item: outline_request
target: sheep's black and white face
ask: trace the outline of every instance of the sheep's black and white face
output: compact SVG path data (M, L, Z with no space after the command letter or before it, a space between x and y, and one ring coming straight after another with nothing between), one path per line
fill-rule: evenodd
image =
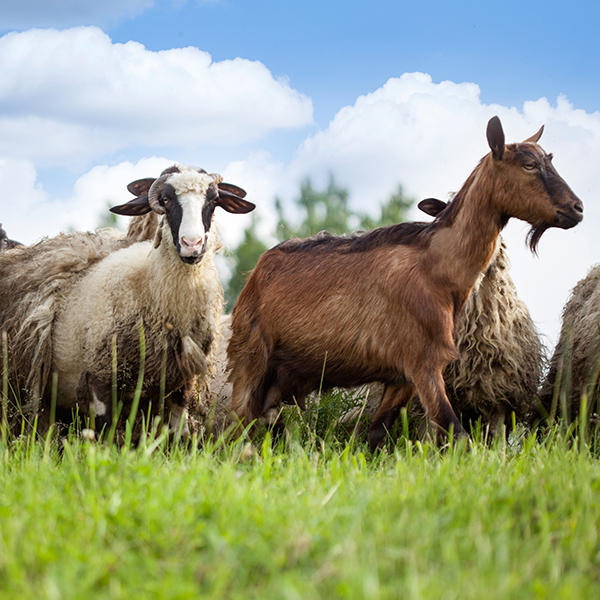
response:
M182 261L188 264L196 264L202 260L207 248L212 220L218 197L218 188L210 175L190 170L173 174L169 177L162 190L159 197L159 202L165 211L165 217L169 226L175 247Z
M209 234L215 208L219 206L230 213L242 214L250 212L255 208L254 204L244 199L246 192L235 185L223 183L220 175L211 175L200 169L176 165L165 170L158 179L148 178L137 180L128 185L128 190L136 196L133 200L110 209L112 213L131 216L141 216L153 210L157 213L163 215L169 228L173 243L180 258L184 262L192 265L200 262L209 245Z

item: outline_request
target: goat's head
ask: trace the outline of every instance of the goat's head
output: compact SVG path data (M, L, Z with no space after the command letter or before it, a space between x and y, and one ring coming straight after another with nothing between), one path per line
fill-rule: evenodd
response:
M494 116L489 122L487 128L487 137L491 152L488 159L498 179L496 186L502 192L495 195L501 205L497 207L507 218L515 217L529 222L532 226L528 236L528 242L531 250L535 251L541 235L550 227L568 229L579 223L583 217L583 204L552 165L552 154L547 154L537 143L542 135L543 127L535 134L521 143L505 145L504 133L499 118Z
M209 232L215 208L220 207L231 213L247 213L256 208L254 204L244 199L246 192L237 186L223 183L221 175L207 173L201 169L179 166L166 168L158 179L147 178L134 181L128 185L128 190L137 197L125 204L109 209L117 215L140 216L153 210L167 221L177 253L184 263L193 264L200 262L206 250Z

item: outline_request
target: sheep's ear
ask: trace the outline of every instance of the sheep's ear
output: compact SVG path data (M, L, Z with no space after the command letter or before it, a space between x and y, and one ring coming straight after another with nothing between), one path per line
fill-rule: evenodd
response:
M110 208L110 211L115 214L130 216L140 216L150 212L152 210L148 201L148 194L145 193L140 196L124 204Z
M505 137L500 120L496 115L489 120L487 127L487 137L488 143L492 151L493 157L498 160L502 160L505 146Z
M435 217L445 209L449 204L439 199L433 198L428 198L423 200L418 203L418 208L425 213L431 216Z
M538 132L524 141L523 143L531 142L533 143L537 143L541 137L544 130L544 125L542 125Z
M127 188L133 195L138 197L148 193L149 189L156 179L154 178L146 178L137 180L130 183Z
M218 184L219 190L223 190L231 193L241 198L245 198L246 195L246 191L239 187L232 184L224 183L222 182Z
M219 194L216 202L216 206L219 206L228 212L238 214L243 214L251 212L255 208L255 204L245 200L240 196L223 189L219 185Z

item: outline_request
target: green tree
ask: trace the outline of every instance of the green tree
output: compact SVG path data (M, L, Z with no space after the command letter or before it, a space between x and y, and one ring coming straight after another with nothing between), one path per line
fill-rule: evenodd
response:
M110 208L113 204L109 202L106 206L106 210L100 216L98 224L98 228L118 228L119 226L118 219L116 214L110 212Z
M230 262L232 269L232 275L228 283L225 287L225 298L227 302L228 310L232 309L240 293L244 286L248 276L256 264L260 256L268 248L257 233L258 217L252 212L250 225L246 228L242 242L235 248L230 256Z
M399 184L396 191L387 202L382 205L379 219L374 219L366 215L361 217L360 225L361 229L368 231L379 227L391 225L406 221L408 216L408 212L414 203L414 199L406 197L404 193L403 186Z
M335 181L331 174L326 191L320 192L315 190L310 179L306 178L301 185L299 198L295 202L302 215L302 220L296 224L291 223L285 216L281 200L277 197L275 201L278 220L276 237L281 241L294 237L299 238L309 237L325 229L334 234L342 234L348 232L351 227L349 223L353 215L348 206L348 191L338 186Z

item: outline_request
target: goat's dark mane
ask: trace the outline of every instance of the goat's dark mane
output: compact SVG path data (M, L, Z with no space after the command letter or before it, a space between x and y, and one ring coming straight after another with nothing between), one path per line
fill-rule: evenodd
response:
M452 201L432 222L406 222L378 228L368 232L358 232L340 236L323 231L311 237L303 239L289 239L274 247L286 253L299 252L306 252L322 250L337 250L343 253L355 253L366 252L382 246L402 245L415 246L419 245L423 246L428 244L431 237L437 230L451 225L460 206L469 180Z

